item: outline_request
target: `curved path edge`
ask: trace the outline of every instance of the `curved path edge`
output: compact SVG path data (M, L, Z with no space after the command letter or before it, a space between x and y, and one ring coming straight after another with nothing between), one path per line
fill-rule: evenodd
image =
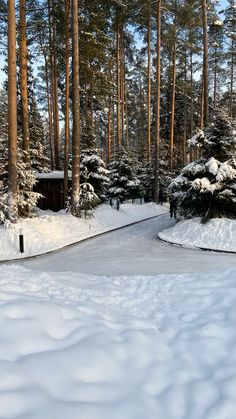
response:
M203 247L193 246L189 246L182 244L173 242L173 241L161 238L158 233L158 239L163 242L169 244L173 246L180 247L185 248L183 249L194 250L200 250L212 252L223 253L236 254L236 251L226 250L216 249Z
M12 263L17 262L23 260L27 260L37 258L56 253L68 248L93 239L115 231L117 231L130 226L156 218L168 214L168 212L164 212L166 213L159 214L143 219L127 224L111 229L96 234L79 240L75 242L70 243L62 247L49 251L42 253L41 253L34 255L27 256L19 258L14 258L10 259L0 260L0 264Z

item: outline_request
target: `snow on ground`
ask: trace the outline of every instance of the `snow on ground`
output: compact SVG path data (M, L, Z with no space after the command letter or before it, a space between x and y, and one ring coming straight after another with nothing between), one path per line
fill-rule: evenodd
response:
M158 234L161 239L188 247L197 247L211 249L215 250L232 251L236 252L236 221L224 218L215 218L204 224L200 223L200 218L195 218L177 222L174 226L161 232Z
M0 260L17 259L22 257L35 255L58 249L64 246L112 229L118 227L137 221L163 213L168 211L167 206L161 206L151 203L141 205L125 203L120 206L120 212L108 205L102 205L97 208L92 218L84 219L82 218L78 219L63 211L56 213L49 211L43 211L38 213L36 218L21 219L16 225L10 225L6 228L0 225L0 233L1 237L0 246ZM21 228L24 236L25 251L22 255L19 251L19 235Z
M161 243L156 240L157 231L173 222L164 216L112 234L50 256L12 265L0 264L0 419L211 419L234 419L236 408L236 269L232 267L234 263L234 255L217 255L220 262L219 266L214 262L216 254L183 249ZM97 209L95 218L87 220L78 220L65 213L42 213L39 219L31 219L23 221L9 229L1 231L0 255L17 253L15 242L19 228L23 228L39 253L103 231L163 212L168 210L151 204L143 206L126 204L119 213L107 206ZM196 222L195 231L192 227L192 236L203 237L204 245L220 229L226 243L230 243L229 237L233 232L233 225L227 229L220 220L213 220L206 225L201 225L195 219L189 224L177 223L172 230L179 229L175 237L183 237ZM114 268L110 276L98 275L102 265L107 275L109 266L103 264L108 256ZM81 258L91 265L91 274L82 272ZM210 264L212 272L192 273L196 267L205 269ZM139 263L144 264L141 276L127 272L141 272ZM186 264L193 265L193 269L184 272ZM170 228L160 235L170 234ZM28 247L29 254L36 250ZM101 248L104 257L97 251ZM227 271L221 267L230 266ZM53 261L50 266L48 259Z
M0 306L0 418L25 419L164 419L234 419L236 408L236 295L235 270L218 273L145 276L97 277L75 273L35 272L16 265L2 266L0 272L1 301Z

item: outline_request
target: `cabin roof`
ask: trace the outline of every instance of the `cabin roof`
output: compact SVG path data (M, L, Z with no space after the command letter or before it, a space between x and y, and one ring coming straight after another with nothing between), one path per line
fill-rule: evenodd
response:
M57 180L64 179L64 171L53 171L49 172L45 172L41 173L37 172L35 174L36 179L44 179L53 180L53 179ZM71 179L71 171L68 172L69 179Z

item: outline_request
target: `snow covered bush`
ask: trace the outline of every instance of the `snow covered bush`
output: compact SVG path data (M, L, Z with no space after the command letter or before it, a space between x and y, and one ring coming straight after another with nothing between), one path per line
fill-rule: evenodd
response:
M95 207L100 201L97 195L96 195L92 186L90 183L86 182L86 183L81 184L80 193L80 208L84 213L86 218L87 215L91 216L92 212L92 211Z
M170 186L171 195L171 199L175 204L178 215L187 218L198 216L205 222L214 217L219 217L236 218L236 124L222 111L216 114L211 125L204 131L199 131L190 142L191 146L197 146L202 148L202 157L184 167L179 176L173 180Z

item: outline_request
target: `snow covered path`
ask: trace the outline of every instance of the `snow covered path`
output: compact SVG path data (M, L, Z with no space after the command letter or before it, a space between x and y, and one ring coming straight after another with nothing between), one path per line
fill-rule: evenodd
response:
M169 245L159 241L157 237L159 231L169 227L173 222L167 214L154 219L146 221L134 226L128 227L119 231L109 233L104 236L99 237L52 255L42 257L32 260L19 262L27 268L40 271L44 269L48 271L64 272L69 271L107 276L114 275L156 275L162 273L179 273L216 271L230 267L236 267L236 259L235 255L223 254L186 249L179 247Z
M97 238L52 255L0 266L0 419L222 419L236 419L236 256L191 250L170 246L157 240L157 232L174 222L166 216L162 216Z

